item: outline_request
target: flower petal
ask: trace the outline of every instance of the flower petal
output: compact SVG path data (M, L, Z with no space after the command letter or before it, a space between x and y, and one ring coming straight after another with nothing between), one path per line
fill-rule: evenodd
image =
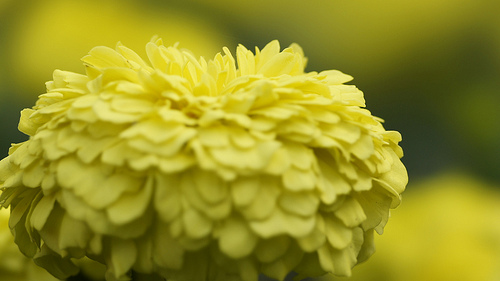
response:
M140 191L131 193L126 193L123 195L114 203L106 209L107 213L111 222L117 224L124 224L136 219L140 217L145 211L149 204L153 190L153 178L148 178L145 182ZM129 206L135 206L132 208ZM121 184L126 184L124 183L118 183Z
M249 229L247 224L242 218L232 217L227 220L220 230L219 245L220 250L231 258L238 259L242 258L249 255L253 250L257 243L258 239L256 235Z

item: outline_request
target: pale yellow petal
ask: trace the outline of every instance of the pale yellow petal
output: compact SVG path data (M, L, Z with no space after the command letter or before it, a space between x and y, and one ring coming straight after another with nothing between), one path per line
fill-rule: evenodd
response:
M296 63L296 58L294 54L282 52L273 56L272 58L268 60L262 65L258 71L259 74L262 74L267 77L272 77L291 73Z
M201 238L207 236L211 231L213 226L212 221L203 214L193 209L190 209L183 212L182 216L183 220L183 225L187 236L193 238Z
M149 100L143 99L121 98L114 98L111 102L111 109L112 109L118 112L130 113L134 113L136 114L141 113L143 114L152 111L155 102Z
M205 200L198 190L200 188L196 187L201 184L195 179L196 172L190 173L184 173L179 187L182 191L184 198L187 200L182 203L190 205L183 208L197 210L207 216L208 218L218 220L227 217L231 210L231 203L229 195L220 197L221 200L215 204L211 204ZM225 191L226 187L222 186L225 194L227 191Z
M177 175L168 175L156 174L155 177L156 184L154 196L154 202L156 210L158 211L161 218L165 221L169 221L176 217L180 214L182 206L182 200L180 188L180 182L181 178Z
M320 230L316 225L315 227L311 233L303 237L297 238L297 242L301 249L302 249L306 252L311 252L315 251L319 248L325 243L326 239L325 232ZM316 221L320 220L318 217Z
M297 191L312 190L316 186L317 178L313 170L305 170L307 171L297 169L293 167L286 171L283 175L283 185L288 189L292 191Z
M235 147L227 146L228 147L214 148L210 149L211 155L212 153L214 159L220 163L227 166L235 167L239 169L252 169L257 170L261 169L266 166L275 151L276 151L280 144L277 142L259 142L256 146L250 149L239 149Z
M164 141L158 144L147 139L142 137L136 137L128 140L128 145L138 151L149 153L153 153L162 156L166 157L170 157L174 155L179 152L182 148L190 139L196 135L196 131L190 128L186 128L182 130L174 137Z
M260 51L256 47L256 53L255 57L256 61L256 69L260 69L266 62L272 59L275 55L279 54L280 50L280 46L279 41L275 40L274 40L270 42Z
M258 239L256 235L249 229L247 223L243 219L236 217L230 217L220 229L219 246L222 252L230 257L235 259L239 259L249 255L253 250L257 243Z
M144 213L150 202L153 189L153 178L148 178L142 186L140 191L134 192L125 193L113 204L106 208L107 213L111 222L117 224L122 224L127 223L140 217ZM124 184L123 182L118 184ZM111 186L107 187L111 189ZM135 206L132 208L129 206Z
M101 120L119 124L124 123L129 123L137 121L138 117L136 115L129 113L124 113L113 110L110 104L105 101L99 100L94 103L92 108L97 117Z
M351 144L355 143L361 136L361 129L357 126L353 124L345 122L340 122L333 125L329 125L326 131L327 126L324 126L323 133L328 136L344 141Z
M180 269L183 264L183 260L184 250L169 234L168 225L161 223L156 223L155 228L153 244L153 261L160 266L166 268L176 269Z
M101 46L93 48L88 55L81 59L86 63L97 68L116 67L122 67L126 68L130 66L129 65L124 57L114 50L108 47Z
M376 229L378 233L382 233L385 225L388 219L389 213L389 208L392 202L392 198L384 194L381 187L374 185L373 189L367 192L363 192L359 193L355 196L357 200L361 205L367 218L361 225L365 231L369 229Z
M352 227L360 225L364 221L366 220L366 216L359 202L354 198L349 196L344 200L342 204L335 212L335 216L341 220L347 227Z
M249 220L261 220L266 218L273 213L276 207L278 197L280 193L280 185L278 179L274 177L265 177L260 179L260 187L256 197L253 201L251 201L250 205L240 208L240 210L245 217ZM253 181L251 185L245 184L245 187L239 187L242 188L255 188L256 181ZM248 192L254 192L252 189Z
M251 221L250 226L253 231L258 234L264 238L269 238L274 236L281 235L285 234L294 237L302 237L310 233L314 227L315 221L315 216L307 217L302 217L289 214L282 211L278 208L276 208L269 217L263 220L259 221Z
M47 221L47 220L54 205L55 201L55 196L43 196L36 206L31 216L31 224L35 229L40 230L41 230Z
M229 142L229 135L226 127L219 125L220 126L201 127L198 131L198 136L200 141L204 146L213 147L220 147L227 146Z
M232 198L236 206L243 207L250 205L256 198L262 184L265 184L265 180L262 180L261 177L256 176L254 177L240 177L235 180L231 183L231 192Z
M101 209L111 204L119 199L122 194L129 192L133 193L143 186L143 180L139 178L135 178L124 173L110 174L96 172L93 174L104 179L100 181L98 179L89 179L87 178L81 181L77 188L75 188L75 193L79 195L91 206L97 209ZM143 204L146 204L141 200L146 200L147 194L143 194L143 196L139 196L139 210L143 210ZM83 182L91 191L83 192ZM146 193L150 192L148 188L144 188ZM132 200L131 195L124 198L130 198L127 200ZM130 211L134 213L134 210Z
M287 212L296 215L305 216L310 216L314 215L317 211L319 203L319 199L315 193L309 192L285 192L280 195L278 200L280 207Z
M111 240L110 247L111 256L110 257L109 266L108 270L111 271L115 278L122 278L131 268L135 262L137 257L137 249L134 242L129 240L124 240L115 238Z
M159 159L159 166L160 170L166 173L173 173L183 171L197 164L195 159L192 155L188 155L183 153L179 153L171 157Z
M20 118L18 129L22 132L28 135L33 135L37 132L38 127L35 123L28 119L30 118L30 117L35 111L31 109L23 109L21 112L21 120Z
M352 230L346 226L338 220L334 218L325 218L325 225L326 229L325 230L329 244L336 249L343 249L347 247L351 243L352 239Z
M282 257L286 252L291 243L291 239L287 236L279 236L271 238L259 241L259 242L255 251L255 255L259 261L265 263L269 263L274 261Z
M59 245L58 245L60 249L72 249L70 248L79 249L85 249L91 237L91 231L83 221L77 220L73 218L66 214L62 219L60 228Z
M228 184L215 174L216 173L199 170L192 175L198 192L205 201L210 204L216 204L227 198L229 195L228 188Z
M324 81L329 82L327 83L332 84L339 85L350 81L354 78L352 76L345 74L337 70L326 70L328 71L323 71L319 73L320 76L324 75L325 76Z
M370 157L373 153L375 148L374 147L373 141L371 136L367 135L362 135L360 139L350 147L350 152L355 155L355 156L361 160L365 160Z
M174 137L185 128L183 125L177 122L165 122L161 120L155 119L151 119L149 120L145 120L139 123L137 123L122 132L120 135L121 138L130 138L140 136L146 137L149 140L155 143L161 143Z
M263 264L262 268L262 272L271 278L275 278L279 280L283 280L286 276L288 274L292 271L292 269L296 268L303 258L304 254L302 250L292 243L287 249L287 250L281 258L274 261L270 263Z
M40 186L46 172L46 169L41 161L37 163L35 163L24 169L24 172L22 182L26 187L30 187L34 188Z

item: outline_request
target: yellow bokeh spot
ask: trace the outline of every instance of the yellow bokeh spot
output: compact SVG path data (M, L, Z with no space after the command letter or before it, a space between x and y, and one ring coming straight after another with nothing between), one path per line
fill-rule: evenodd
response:
M73 71L80 73L84 72L81 62L76 58L80 58L87 54L92 47L98 45L114 47L119 40L133 49L138 50L140 55L145 55L144 42L148 41L155 35L161 36L166 44L180 43L179 47L191 50L197 56L210 56L219 51L221 45L232 45L224 28L216 27L202 18L170 8L163 8L158 10L128 1L74 1L48 0L40 1L19 15L24 19L11 30L12 38L9 43L12 48L11 55L12 73L18 89L28 92L33 98L43 92L43 82L51 80L53 69L61 69Z

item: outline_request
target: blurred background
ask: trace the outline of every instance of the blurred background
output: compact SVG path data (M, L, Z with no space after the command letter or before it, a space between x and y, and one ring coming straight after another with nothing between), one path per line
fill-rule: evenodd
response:
M300 44L309 60L307 71L337 69L355 77L352 83L364 92L368 110L384 119L386 129L400 131L403 136L404 162L409 172L410 183L404 200L411 202L420 198L420 203L408 204L408 209L433 208L439 213L443 204L427 205L427 201L436 196L443 202L447 202L446 193L439 193L441 186L454 186L460 176L466 175L465 188L483 194L481 187L494 192L500 189L500 53L500 2L496 0L422 0L418 1L374 0L254 0L250 1L218 0L207 1L197 0L123 0L119 1L99 0L66 1L62 0L0 0L0 157L7 156L10 144L28 139L16 129L22 108L33 106L39 94L44 93L46 81L51 79L53 69L59 69L85 73L80 60L92 47L99 45L114 47L119 40L143 56L145 43L154 35L161 36L166 44L179 43L196 54L211 58L226 45L234 53L238 42L251 49L255 46L262 47L272 39L279 39L283 48L294 42ZM458 210L440 219L449 220L451 215L456 217L455 223L466 225L476 216L464 218L462 212L470 200L484 200L476 196L459 196L457 203L446 207ZM487 208L480 216L500 218L499 210ZM430 184L444 175L450 178L450 184ZM421 195L426 185L431 185L429 197ZM477 248L464 249L463 256ZM485 239L472 234L468 239ZM393 230L398 238L406 234ZM404 243L412 243L406 239L393 239ZM403 215L405 207L404 201L400 208ZM450 188L446 191L453 194L455 189ZM491 196L500 202L496 193Z

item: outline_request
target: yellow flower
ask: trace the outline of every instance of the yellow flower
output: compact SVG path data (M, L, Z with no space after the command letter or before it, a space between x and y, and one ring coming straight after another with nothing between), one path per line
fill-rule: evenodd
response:
M454 173L447 173L412 186L405 197L405 204L392 215L390 225L382 236L376 239L378 250L370 260L354 269L351 278L336 278L332 280L389 281L419 281L423 280L434 281L489 281L500 280L500 192L496 188L469 175Z
M1 201L3 205L13 208L11 225L21 250L60 279L77 272L69 258L90 257L107 265L107 280L126 280L131 271L177 280L257 280L259 272L279 280L293 270L303 276L318 276L329 272L340 275L349 275L353 266L373 253L373 230L381 233L388 219L389 209L397 206L407 181L407 173L401 161L400 133L383 129L381 121L364 108L363 94L355 86L343 84L353 78L338 71L304 72L306 61L300 47L294 44L282 51L276 40L254 54L240 45L234 58L226 47L212 60L199 59L175 46L167 47L158 40L146 45L149 62L144 61L136 53L120 44L115 49L96 47L83 59L87 74L83 75L56 70L53 81L47 83L47 93L40 96L34 108L22 110L19 129L31 137L28 141L12 146L7 157L0 162Z

